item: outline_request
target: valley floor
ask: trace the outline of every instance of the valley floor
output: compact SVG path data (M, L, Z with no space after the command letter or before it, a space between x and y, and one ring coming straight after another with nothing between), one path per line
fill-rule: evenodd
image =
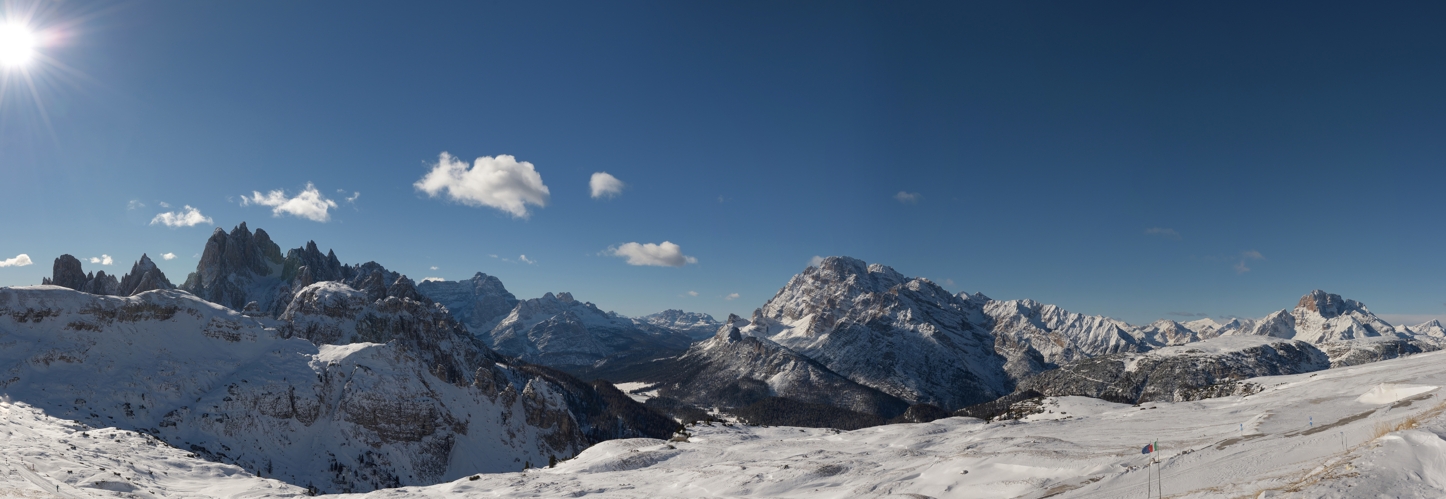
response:
M1255 379L1266 388L1256 395L1180 403L1148 403L1138 407L1075 397L1047 399L1043 412L1020 421L992 423L966 418L949 418L930 423L881 426L851 432L793 427L699 426L688 443L638 439L604 442L553 468L489 475L442 484L349 495L368 499L466 497L870 497L1087 498L1146 497L1149 482L1167 497L1446 497L1446 399L1446 351L1316 373ZM24 404L0 403L0 493L0 497L53 497L58 484L61 497L295 497L305 492L298 487L250 475L236 467L202 461L139 434L111 429L87 429L73 422L51 418ZM1140 448L1158 440L1158 466Z

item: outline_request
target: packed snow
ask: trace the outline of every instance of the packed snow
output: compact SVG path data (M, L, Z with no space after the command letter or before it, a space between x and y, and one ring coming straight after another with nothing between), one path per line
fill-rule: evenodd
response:
M1079 397L1046 398L1040 412L1018 421L988 422L970 418L948 418L929 423L889 425L848 432L826 429L730 425L694 426L687 442L629 439L603 442L552 468L471 477L432 486L399 488L345 496L370 498L511 497L886 497L1142 497L1153 475L1164 477L1153 485L1169 497L1435 497L1446 495L1446 415L1446 399L1437 387L1446 385L1446 351L1309 374L1256 378L1267 389L1251 396L1132 406ZM0 470L0 497L51 497L59 485L61 497L293 497L305 493L300 487L254 476L238 467L204 461L145 435L54 418L21 401L0 402L0 453L7 461ZM1158 454L1141 454L1141 446L1158 441Z

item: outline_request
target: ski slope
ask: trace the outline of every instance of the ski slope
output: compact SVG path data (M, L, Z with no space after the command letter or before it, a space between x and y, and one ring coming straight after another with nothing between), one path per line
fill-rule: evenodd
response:
M1156 486L1168 497L1446 497L1446 395L1446 351L1314 373L1253 379L1266 388L1255 395L1176 403L1148 403L1137 407L1078 397L1047 398L1041 412L1019 421L991 423L969 418L949 418L929 423L882 426L849 432L795 427L698 426L687 443L637 439L606 441L551 469L484 475L431 486L382 490L349 498L540 497L870 497L1085 498L1145 497L1150 475L1164 476ZM238 467L201 461L143 435L111 429L89 429L79 423L52 418L25 403L0 403L0 452L10 460L0 477L0 497L53 497L15 469L20 459L48 484L59 484L65 497L292 497L304 494L299 487L250 475ZM1153 472L1140 447L1158 440L1158 466Z

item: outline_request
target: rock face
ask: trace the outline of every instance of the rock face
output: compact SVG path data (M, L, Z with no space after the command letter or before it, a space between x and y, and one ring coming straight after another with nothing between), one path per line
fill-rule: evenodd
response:
M717 331L721 324L708 314L669 309L662 312L645 316L635 319L635 322L643 322L654 326L673 330L684 334L696 341L711 338Z
M131 296L142 292L161 289L174 289L175 287L164 274L147 255L143 254L139 261L134 263L130 272L123 277L119 283L118 294L122 296Z
M146 255L142 255L141 259L134 264L130 273L120 280L113 275L108 275L102 270L92 274L85 273L79 260L66 253L55 260L52 277L43 279L42 284L60 286L96 295L129 296L156 289L174 289L173 285Z
M647 410L610 387L589 385L560 373L503 359L465 332L440 306L417 300L408 290L410 281L401 277L382 299L367 302L364 292L335 282L320 282L301 290L280 330L181 291L163 290L127 297L96 296L57 288L0 288L0 346L0 383L0 392L63 417L147 432L208 459L237 464L256 473L327 493L435 483L479 472L517 471L529 462L536 466L555 456L567 457L603 438L668 436L676 423Z
M614 359L652 358L666 354L677 354L688 348L690 338L674 331L645 324L640 325L616 314L604 312L591 303L578 301L568 292L548 293L540 298L521 301L491 329L479 334L489 346L504 354L518 357L526 361L565 369L581 366L591 366Z
M517 298L507 290L498 278L479 272L470 279L463 281L424 281L417 286L418 292L432 300L445 306L454 318L475 332L484 332L491 329L499 319L507 315L518 303Z
M1149 401L1184 401L1230 395L1248 394L1259 388L1236 382L1251 377L1309 372L1330 368L1331 364L1326 354L1307 342L1266 337L1225 337L1179 346L1162 348L1148 353L1118 353L1083 359L1028 378L1019 384L1019 392L1034 391L1047 396L1085 396L1125 403L1137 403Z
M906 278L889 267L845 257L831 257L797 275L758 311L741 333L767 339L810 358L850 380L912 403L928 403L951 409L991 400L1012 390L1013 382L1005 369L1005 357L995 352L995 339L989 330L990 320L978 302L958 298L924 278Z
M259 229L253 234L243 222L228 234L220 228L216 229L206 244L196 271L190 274L180 288L206 300L236 310L242 310L248 302L255 301L270 312L277 301L276 293L282 283L281 272L284 263L279 246L272 241L264 230Z
M660 385L658 396L677 399L701 407L743 407L769 397L779 397L842 408L887 419L900 415L908 408L908 404L897 398L854 382L833 372L817 362L764 338L743 335L736 326L723 325L713 338L694 344L683 356L658 361L652 372L643 376L644 380Z

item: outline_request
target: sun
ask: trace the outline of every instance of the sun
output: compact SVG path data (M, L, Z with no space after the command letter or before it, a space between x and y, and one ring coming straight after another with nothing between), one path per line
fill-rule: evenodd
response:
M27 27L17 24L5 24L0 26L0 66L11 67L21 67L30 61L34 54L35 42L35 36Z

